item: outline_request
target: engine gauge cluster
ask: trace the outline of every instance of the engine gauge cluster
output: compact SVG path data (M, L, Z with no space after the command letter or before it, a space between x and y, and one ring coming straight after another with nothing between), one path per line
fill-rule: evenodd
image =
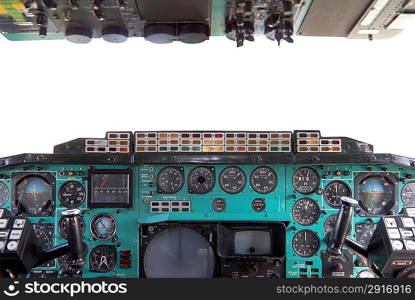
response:
M320 177L317 172L313 169L308 167L304 167L295 171L295 172L292 177L292 181L294 189L298 192L302 194L310 194L314 192L319 186L320 182Z

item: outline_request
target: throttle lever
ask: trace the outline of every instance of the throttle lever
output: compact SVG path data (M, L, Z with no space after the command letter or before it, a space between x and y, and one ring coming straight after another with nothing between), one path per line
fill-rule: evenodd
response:
M67 234L67 238L69 247L71 260L75 261L76 265L84 265L86 256L87 248L86 244L82 240L81 225L80 216L80 209L69 209L62 212L63 217L66 225Z
M342 204L340 208L331 238L330 245L329 243L328 251L333 255L342 255L342 248L347 236L348 230L352 215L354 206L358 205L358 201L352 198L348 197L341 197Z

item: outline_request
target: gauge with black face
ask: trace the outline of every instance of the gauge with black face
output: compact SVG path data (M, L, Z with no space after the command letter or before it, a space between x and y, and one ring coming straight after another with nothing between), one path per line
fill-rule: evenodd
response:
M106 213L101 213L95 216L92 218L90 226L91 232L94 237L99 240L106 240L110 239L115 235L117 228L116 220L110 215Z
M54 224L50 223L34 223L36 224L32 224L34 233L36 239L38 239L41 246L44 251L51 249L53 246L54 228ZM55 261L51 260L39 266L40 267L52 267L55 265Z
M351 191L348 185L345 183L341 181L333 181L326 186L323 193L324 199L328 205L334 208L340 208L341 206L341 197L346 196L346 197L350 197L351 195Z
M371 175L366 175L361 178L357 178L355 195L357 200L359 201L360 208L365 212L370 215L383 215L389 213L394 206L396 197L395 192L395 184L391 178L393 177L382 174L369 174Z
M214 168L206 167L197 167L192 170L189 174L188 179L188 187L189 193L198 194L205 194L211 191L215 184L215 177Z
M277 185L278 178L275 172L272 168L266 167L259 167L255 169L254 169L250 177L250 182L251 186L254 190L255 191L262 194L266 194L271 192L274 191Z
M324 224L324 233L332 232L336 223L337 219L337 214L333 214L335 215L330 215L326 220ZM348 234L350 234L351 230L351 226L349 226L348 230Z
M159 193L172 194L179 192L183 186L184 182L183 170L182 168L172 167L168 167L164 168L158 173L156 181L157 181L157 185Z
M90 272L105 273L111 271L116 266L117 260L117 251L115 246L109 245L101 245L92 249L89 257L90 267Z
M67 239L67 231L66 227L67 219L65 218L61 218L59 221L58 226L58 230L62 238ZM85 222L83 218L81 217L79 218L80 222L81 234L83 236L85 232Z
M51 215L53 213L55 206L54 196L52 183L43 176L39 175L27 175L18 180L15 186L15 194L14 205L17 210L19 215L21 214L35 217Z
M316 171L311 168L306 167L296 170L292 177L292 179L293 185L295 190L302 194L310 194L314 192L318 187L320 183L320 178Z
M85 189L81 183L74 181L68 181L62 185L59 191L59 197L62 204L63 205L68 208L74 208L79 206L84 202L86 195Z
M297 254L302 257L310 257L316 254L320 247L320 240L317 234L314 232L310 230L300 230L294 235L292 244L294 252Z
M313 224L316 223L319 218L320 214L320 210L318 204L314 200L307 198L302 198L304 199L297 200L294 205L292 211L293 218L294 218L296 222L304 226L308 226Z
M401 195L402 201L404 202L405 206L410 207L415 207L415 181L414 181L404 184L406 185L402 188ZM1 203L1 198L0 201Z
M235 194L240 192L243 191L247 181L246 176L244 172L241 168L233 166L225 168L220 174L219 177L219 183L223 191L230 194Z
M0 207L4 205L7 201L9 197L9 190L6 184L2 182L0 182Z

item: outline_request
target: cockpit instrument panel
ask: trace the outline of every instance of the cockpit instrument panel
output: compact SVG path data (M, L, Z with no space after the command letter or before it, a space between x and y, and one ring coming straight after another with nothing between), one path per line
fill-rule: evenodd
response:
M367 246L372 237L378 218L415 207L415 160L391 154L375 154L370 144L344 137L323 137L319 131L290 131L259 132L242 131L232 132L213 131L119 132L108 132L104 138L78 139L56 146L53 154L32 155L26 154L0 159L0 207L10 210L12 214L29 219L44 249L67 242L68 235L62 212L69 208L79 208L81 235L88 248L84 266L80 268L67 256L46 263L29 274L33 277L74 277L97 278L157 277L312 278L326 276L323 259L327 238L333 232L342 196L355 198L359 202L353 211L348 236ZM349 253L352 264L348 265L347 277L367 277L372 275L366 261Z

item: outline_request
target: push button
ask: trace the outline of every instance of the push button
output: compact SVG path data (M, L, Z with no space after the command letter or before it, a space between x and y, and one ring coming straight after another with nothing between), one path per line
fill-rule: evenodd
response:
M400 227L401 234L403 238L408 238L413 237L413 232L410 230L405 229L401 228Z
M411 250L411 251L415 250L415 241L411 240L406 240L404 241L406 246L407 250Z
M10 235L9 239L14 240L19 240L21 238L22 234L22 230L12 230L10 234Z
M25 219L16 219L14 223L13 228L17 229L21 229L24 228L26 221Z
M391 228L397 227L397 226L396 222L394 218L385 218L385 223L386 227Z
M4 239L7 238L8 234L8 231L0 231L0 239Z
M18 247L18 242L16 241L10 241L7 245L7 250L12 251L16 251Z
M400 234L398 229L388 229L387 231L390 238L393 239L397 239L401 238Z
M415 224L413 218L404 217L402 218L401 219L404 227L408 227L410 228L415 227Z
M8 219L0 219L0 229L2 229L6 228L8 223Z

